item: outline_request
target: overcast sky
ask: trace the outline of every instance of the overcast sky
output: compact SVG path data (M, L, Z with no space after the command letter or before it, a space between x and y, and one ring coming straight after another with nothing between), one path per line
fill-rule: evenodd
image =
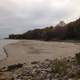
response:
M80 16L80 0L0 0L0 38L4 37L9 34L12 33L22 33L28 30L35 28L41 28L46 26L53 25L57 24L58 22L63 20L64 21L67 23L74 20L78 19Z

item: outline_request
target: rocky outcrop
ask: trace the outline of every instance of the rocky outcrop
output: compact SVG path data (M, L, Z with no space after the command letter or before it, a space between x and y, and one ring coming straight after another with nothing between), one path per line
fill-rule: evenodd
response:
M30 63L32 64L28 65L26 64L28 63L24 63L23 65L21 64L12 66L16 69L14 69L9 71L10 66L8 66L6 71L5 70L2 72L3 74L0 73L0 74L5 77L7 78L2 80L79 80L80 78L80 66L77 62L76 58L69 57L67 58L59 59L51 60L47 59L42 62L38 61L34 61ZM6 75L6 73L10 74L8 75ZM7 70L8 72L6 72Z

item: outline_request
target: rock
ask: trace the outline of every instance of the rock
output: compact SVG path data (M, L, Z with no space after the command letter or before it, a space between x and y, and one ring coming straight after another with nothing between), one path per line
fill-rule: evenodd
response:
M76 59L78 63L79 65L80 63L80 51L79 53L76 53L75 57L76 55Z
M69 58L58 59L52 60L47 59L42 62L37 61L33 61L32 63L28 65L26 64L22 66L19 68L13 69L15 68L12 68L16 66L11 67L12 70L9 70L9 72L8 71L6 72L4 71L2 76L4 77L0 77L1 78L5 80L5 79L9 80L13 80L11 79L16 80L76 80L74 79L79 80L80 76L80 65L75 63L77 62L75 58L73 58L69 57ZM12 73L9 73L10 71ZM8 68L10 68L9 66Z
M12 75L12 73L8 72L3 72L5 73L0 73L0 80L13 80L14 79Z

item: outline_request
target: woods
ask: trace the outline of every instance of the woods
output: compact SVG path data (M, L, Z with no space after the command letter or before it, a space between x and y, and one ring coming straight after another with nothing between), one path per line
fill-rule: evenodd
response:
M54 28L53 26L42 28L44 29L38 29L30 30L22 34L13 34L9 35L9 39L27 39L40 40L50 41L51 40L60 40L71 39L75 40L76 39L80 39L80 18L77 20L64 25L63 24L61 25L56 25Z

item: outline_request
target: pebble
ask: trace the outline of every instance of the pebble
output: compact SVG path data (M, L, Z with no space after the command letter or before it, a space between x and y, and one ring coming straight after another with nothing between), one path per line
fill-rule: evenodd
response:
M42 62L35 61L30 64L32 65L27 66L26 64L22 67L18 69L15 70L14 68L14 72L13 70L12 75L14 79L12 80L76 80L74 79L79 80L80 80L80 72L79 74L80 69L80 65L76 64L74 63L76 63L76 59L75 58L73 62L73 58L68 58L70 59L66 58L68 59L64 58L66 59L49 60L50 59L45 60Z

